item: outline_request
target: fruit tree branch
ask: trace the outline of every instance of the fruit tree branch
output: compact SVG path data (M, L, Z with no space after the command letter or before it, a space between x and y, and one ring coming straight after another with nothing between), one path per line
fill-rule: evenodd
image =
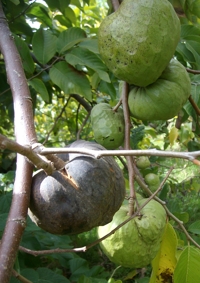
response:
M8 149L11 151L16 152L22 155L27 157L38 169L42 169L49 175L53 173L54 167L52 163L47 160L42 159L39 155L34 152L30 146L24 146L14 141L7 138L0 134L0 148L3 149Z
M142 150L90 150L83 148L76 148L70 147L72 148L47 148L41 149L40 154L42 155L46 155L50 153L56 154L57 153L81 153L92 156L98 159L104 156L126 156L130 155L135 156L159 156L169 158L169 157L174 158L180 158L185 159L191 161L197 165L200 165L198 162L200 160L196 160L196 158L200 157L200 151L186 152L167 151L154 149Z
M112 6L113 6L113 10L115 11L119 8L119 4L120 5L118 0L111 0Z
M187 72L194 74L200 74L200 70L195 70L187 68L186 67Z
M129 150L131 149L130 144L130 131L131 125L129 109L128 104L128 92L129 88L127 83L125 82L123 83L122 92L122 101L124 114L125 126L125 131L124 148L125 150ZM135 194L134 183L135 171L134 173L133 162L134 164L133 156L129 155L130 156L126 156L128 170L129 178L129 187L130 191L129 204L129 210L128 214L131 216L134 212L134 202L136 199ZM139 205L136 202L137 206Z
M15 45L13 37L4 14L1 1L0 2L0 50L3 56L5 62L8 82L10 85L13 97L14 113L14 122L16 141L20 144L31 144L37 141L34 125L32 103L31 97L22 65L21 58ZM17 165L13 191L12 203L10 209L5 229L3 235L0 247L0 282L5 283L9 282L21 238L26 225L26 219L29 202L31 181L32 179L33 166L23 155L17 154Z
M197 115L200 116L200 110L198 106L193 99L191 95L190 94L189 100Z

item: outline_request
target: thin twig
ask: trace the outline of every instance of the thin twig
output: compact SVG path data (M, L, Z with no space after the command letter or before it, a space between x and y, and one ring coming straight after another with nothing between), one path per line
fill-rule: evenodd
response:
M57 117L54 119L54 122L52 126L46 135L46 137L43 143L43 145L48 141L49 137L56 125L58 121L62 116L63 112L64 114L65 109L67 106L69 102L70 98L71 97L69 97L64 105L61 110Z
M194 164L194 160L200 156L200 151L186 152L181 152L167 151L154 149L140 150L91 150L84 148L75 148L71 147L73 148L45 148L41 150L40 154L42 155L46 155L50 153L82 153L91 156L98 159L104 156L130 156L128 155L137 156L158 156L175 158L179 158L188 160L193 162Z
M186 67L187 72L194 74L200 74L200 70L195 70L187 68Z
M90 116L90 112L88 112L87 115L84 120L80 128L77 133L77 140L81 139L80 138L80 134L87 122Z
M200 116L200 110L198 106L193 99L191 95L190 94L189 100L197 115Z
M128 85L125 81L122 88L122 101L124 114L125 126L125 131L124 148L125 150L129 150L131 149L130 144L130 131L131 125L129 109L128 104ZM130 215L131 216L134 212L134 203L136 200L136 204L138 208L138 204L136 198L134 186L134 179L135 175L133 166L134 160L133 161L133 156L129 155L130 156L126 156L128 170L129 178L129 187L130 191L129 206L129 211L128 215Z
M20 274L18 273L14 270L12 272L12 276L14 277L23 283L33 283L33 282L29 280Z
M119 5L120 5L118 0L111 0L112 5L115 12L119 7Z
M116 112L117 112L118 108L122 105L122 99L123 98L119 99L118 103L113 107L113 111Z

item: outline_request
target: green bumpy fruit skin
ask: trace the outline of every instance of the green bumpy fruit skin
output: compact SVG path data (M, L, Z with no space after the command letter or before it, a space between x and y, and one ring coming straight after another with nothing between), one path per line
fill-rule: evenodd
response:
M144 179L147 184L148 184L149 188L152 191L150 192L154 192L159 188L160 184L160 180L159 176L153 173L148 173L145 177Z
M116 264L131 268L141 268L146 266L151 263L154 258L159 250L162 237L165 228L166 222L166 214L165 210L162 205L155 201L156 200L152 200L141 210L142 218L138 217L133 218L133 219L120 228L113 234L101 242L100 246L102 250L109 259ZM116 213L113 218L112 222L104 226L98 227L98 237L101 238L120 224L128 218L127 214L128 210L128 205L123 205ZM141 206L147 199L143 199L138 201Z
M134 0L124 0L116 12L113 13L104 19L100 25L98 37L99 49L102 58L107 66L114 74L118 79L123 80L131 84L144 87L156 81L163 71L167 66L173 55L180 38L180 22L172 6L168 0L142 0L138 1Z
M145 121L158 120L165 120L170 119L176 116L186 102L190 94L191 90L191 82L188 74L183 65L179 61L172 59L169 64L160 77L156 82L144 88L137 87L133 87L129 94L128 101L129 108L131 116L138 119Z
M91 114L91 118L92 128L94 133L94 137L97 143L101 144L103 146L107 149L115 149L122 145L124 140L125 123L124 122L123 110L118 108L117 112L112 110L111 106L109 104L105 103L100 103L96 105L92 108Z
M144 169L150 166L151 164L148 157L146 156L142 156L138 158L136 162L137 167L141 169Z

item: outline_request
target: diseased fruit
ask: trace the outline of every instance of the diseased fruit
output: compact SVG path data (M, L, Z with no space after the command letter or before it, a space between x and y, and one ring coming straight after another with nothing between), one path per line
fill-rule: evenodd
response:
M65 167L66 171L62 172L56 171L50 176L46 175L42 169L33 177L29 210L29 214L32 220L41 228L53 234L72 234L79 233L90 230L96 226L103 225L111 221L115 212L119 209L124 199L125 193L125 184L122 172L115 161L112 157L105 157L98 159L82 154L70 153L68 162ZM79 147L100 150L106 150L101 146L92 142L80 141L80 140L71 144L70 147Z
M101 242L100 246L102 250L109 259L116 264L131 268L141 268L147 266L153 259L156 255L159 249L163 232L166 224L166 214L165 210L162 205L155 201L156 200L152 200L141 210L142 217L139 216L134 218L116 231L116 232ZM100 238L104 236L128 218L127 214L128 212L128 205L124 205L120 209L114 216L112 221L108 224L104 226L98 227L98 237ZM138 200L141 206L147 199Z
M149 174L145 175L144 179L147 184L148 185L150 190L153 192L154 192L159 188L160 184L160 179L158 175L153 173L147 173Z
M122 145L124 140L125 123L124 122L123 110L121 109L116 110L118 111L114 111L110 105L106 103L99 103L92 108L91 114L91 118L92 128L94 133L94 137L96 141L107 149L115 149Z
M130 115L138 119L146 121L157 120L166 120L172 118L176 116L186 102L190 94L191 90L191 84L189 76L185 69L183 65L176 60L172 59L167 67L157 81L150 85L144 88L137 87L133 87L129 94L128 101Z
M146 156L141 156L137 159L136 164L139 169L144 169L150 166L151 163L150 162L148 157Z
M172 6L168 0L142 0L138 1L134 0L124 0L117 11L106 17L102 22L100 26L98 36L99 50L103 60L107 66L113 73L119 79L138 86L144 87L156 81L167 66L173 55L180 38L180 22Z

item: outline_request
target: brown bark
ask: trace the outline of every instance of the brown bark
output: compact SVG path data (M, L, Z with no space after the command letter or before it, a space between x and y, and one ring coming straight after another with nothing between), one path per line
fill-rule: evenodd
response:
M0 49L5 61L8 82L10 85L13 97L14 111L14 122L16 141L17 142L24 145L36 142L36 136L34 126L33 117L32 102L29 90L19 54L16 48L12 34L9 29L0 1ZM23 155L17 154L17 164L16 175L14 183L13 196L11 207L2 239L0 247L0 282L8 283L9 282L19 245L25 226L27 213L29 202L30 188L32 176L32 166Z

